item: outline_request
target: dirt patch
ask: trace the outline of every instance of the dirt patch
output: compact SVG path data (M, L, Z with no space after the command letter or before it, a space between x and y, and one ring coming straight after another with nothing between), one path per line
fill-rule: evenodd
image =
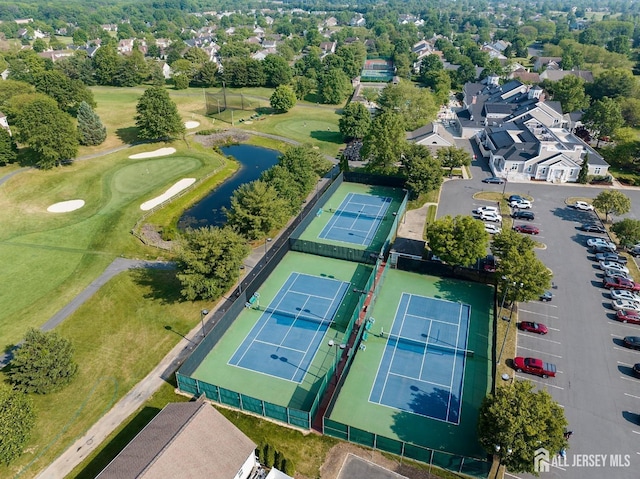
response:
M210 147L219 146L232 143L241 143L245 142L250 138L250 134L239 131L222 131L206 135L194 135L192 139L205 146Z
M161 249L168 250L172 250L174 243L171 241L167 241L163 240L161 235L154 225L150 224L144 224L140 229L139 235L141 240L147 245L154 246Z
M349 443L339 443L330 450L327 455L325 461L320 470L320 477L323 479L336 479L338 476L345 459L349 453L365 459L378 465L410 479L438 479L438 476L432 475L427 471L402 464L397 460L390 459L379 452L365 449Z

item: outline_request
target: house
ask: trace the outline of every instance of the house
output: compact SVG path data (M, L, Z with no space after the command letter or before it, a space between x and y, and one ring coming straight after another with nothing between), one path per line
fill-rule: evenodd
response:
M562 57L547 57L541 56L536 59L533 64L534 70L539 72L546 68L547 69L550 63L552 67L561 65Z
M48 51L38 52L38 56L42 58L49 59L54 63L62 58L64 58L73 56L73 51L69 50L56 51L50 50L52 51Z
M117 51L121 54L125 54L130 53L133 51L134 45L134 39L124 39L120 40L117 47Z
M524 83L532 84L536 84L540 83L541 79L539 74L535 72L530 72L523 68L520 68L510 73L507 77L507 79L513 79L518 80Z
M595 80L592 72L587 70L563 70L547 69L539 75L541 80L559 81L567 76L572 75L582 79L587 83L591 83Z
M336 18L334 17L330 17L323 22L323 27L327 28L331 28L337 26L338 22Z
M22 38L27 36L28 32L28 30L24 28L21 28L17 30L16 35L18 38Z
M319 46L320 49L322 50L323 54L332 54L336 52L337 42L321 42Z
M116 24L102 24L101 26L102 30L112 32L117 32L118 28L118 25Z
M32 23L34 21L33 18L24 18L20 19L16 19L14 20L16 24L21 25Z
M412 46L412 53L416 54L420 56L422 54L426 52L431 53L433 49L432 45L427 41L425 40L421 40Z
M98 479L172 479L176 478L241 479L248 479L259 466L255 456L256 444L247 437L220 413L208 403L200 402L170 403L97 475Z
M265 30L260 27L255 27L253 31L253 34L258 37L260 37L264 36L265 32Z
M405 133L407 141L417 144L429 147L432 152L441 147L455 146L455 141L452 135L446 130L442 124L434 122L433 122L413 131Z
M271 50L271 49L275 50L278 44L278 41L273 39L264 39L262 43L262 48L264 49Z
M2 128L8 131L9 135L11 135L11 131L10 127L8 123L7 117L4 113L0 111L0 128Z
M165 62L162 62L161 66L161 70L163 75L165 79L170 79L172 75L172 70L170 66Z
M355 27L363 27L366 25L366 21L363 15L359 13L356 13L351 19L349 23L350 26Z

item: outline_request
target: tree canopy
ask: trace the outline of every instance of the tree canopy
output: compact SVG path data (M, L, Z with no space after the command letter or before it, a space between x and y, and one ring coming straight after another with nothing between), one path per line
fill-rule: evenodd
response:
M433 94L429 89L419 88L410 82L402 80L397 84L388 84L383 90L377 102L383 110L396 112L401 115L403 122L403 128L409 132L423 126L429 122L435 119L438 109L438 105Z
M367 166L368 170L376 173L385 174L394 173L397 169L396 164L401 160L401 156L406 146L404 123L400 115L392 111L385 111L375 117L368 132L364 138L360 154L363 159L368 161Z
M179 114L175 103L171 100L167 91L161 87L151 87L146 90L138 101L136 108L137 114L135 118L138 129L138 137L141 139L151 140L168 139L184 134L185 127Z
M640 243L640 220L627 218L615 223L611 227L611 231L614 232L621 245L628 246L634 245Z
M600 100L595 101L586 111L582 120L585 126L596 135L598 147L601 137L612 136L618 128L622 127L624 123L619 103L609 97L605 97Z
M295 106L296 102L296 98L295 94L293 90L290 86L286 85L279 85L272 94L270 98L270 104L273 109L280 112L286 112Z
M592 203L595 208L605 213L605 220L608 222L609 214L620 215L624 214L630 211L631 205L630 199L622 192L615 190L605 190L598 194Z
M82 102L79 106L77 116L78 126L77 124L80 144L90 146L98 145L104 142L107 135L106 128L102 123L99 117L86 102Z
M345 139L351 139L355 138L362 139L367 133L371 124L371 114L364 104L357 102L352 102L345 106L339 121L339 128L341 133Z
M23 452L24 448L31 436L31 432L35 424L35 415L32 400L25 394L19 391L13 390L5 385L0 385L0 460L3 464L8 465L20 456Z
M466 150L452 146L439 148L436 155L441 163L442 167L449 168L449 176L453 176L453 169L471 165L471 155Z
M445 262L457 266L469 267L476 264L478 259L485 256L489 240L489 234L485 231L483 223L469 216L459 215L454 218L446 216L437 220L430 224L427 230L427 238L429 247L433 253Z
M407 178L406 186L410 189L413 195L417 197L421 194L439 189L443 181L442 168L440 161L432 156L429 149L422 145L410 143L407 148L402 158L402 163L405 174Z
M28 393L46 394L60 389L70 383L78 371L78 366L73 358L73 347L70 341L54 332L44 332L33 328L28 331L22 344L11 361L8 375L10 381L16 389Z

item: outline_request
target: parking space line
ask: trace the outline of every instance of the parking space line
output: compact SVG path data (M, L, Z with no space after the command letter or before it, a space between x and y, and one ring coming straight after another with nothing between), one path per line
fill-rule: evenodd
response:
M555 305L548 304L548 301L542 301L537 300L533 301L529 301L530 303L541 304L542 304L549 307L554 308L559 308L557 307L559 306Z
M614 348L615 350L628 352L636 354L640 354L640 351L638 351L626 348L623 348L615 346Z
M621 327L634 330L638 330L638 325L633 325L627 324L614 320L612 320L614 325L616 325L619 327ZM614 336L616 335L611 334Z
M559 332L561 331L560 329L548 327L548 330Z
M535 383L541 384L547 386L562 390L565 388L551 384L533 379L527 376L527 377L520 375L516 374L515 376L521 379L529 380Z
M620 378L626 380L636 383L638 382L637 379L636 379L629 377L624 376L620 376Z
M556 358L562 359L562 356L558 355L556 355L546 352L528 348L520 346L519 345L518 349L522 349L524 350L533 352L547 355L552 356Z
M560 345L562 344L558 341L547 339L542 337L538 337L537 340L544 341ZM518 334L529 337L533 337L535 336L529 335L527 335L523 332L522 332Z
M640 431L638 431L632 430L632 432L636 434L640 434ZM640 452L637 452L637 454L640 454Z
M632 395L628 393L624 393L624 395L637 399L640 399L640 396L638 396Z
M549 315L542 313L540 313L528 310L520 309L519 308L519 312L523 312L536 315L542 316L555 319L560 319L556 316Z

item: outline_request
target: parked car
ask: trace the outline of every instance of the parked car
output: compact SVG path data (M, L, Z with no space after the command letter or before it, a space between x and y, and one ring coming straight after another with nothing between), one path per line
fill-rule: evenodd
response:
M622 289L611 289L610 294L612 299L624 299L639 302L640 304L640 295L631 291Z
M621 278L625 279L632 280L632 279L629 274L622 272L610 271L606 271L604 275L609 277L616 278Z
M496 184L502 184L506 181L502 178L496 177L487 177L482 180L483 183Z
M492 212L498 214L499 214L499 210L497 207L493 206L479 206L475 211L475 213L480 214L484 212Z
M529 211L515 210L512 214L512 218L517 219L527 220L530 221L535 219L535 216L533 212Z
M528 199L520 195L515 194L509 196L508 201L510 203L514 201L524 201Z
M501 222L502 222L502 216L494 212L483 212L480 214L480 218L482 221Z
M516 200L509 203L510 207L520 209L530 209L532 208L532 204L530 201L521 199L522 200Z
M616 251L616 247L614 243L603 238L589 238L587 241L587 246L592 248L599 247L606 248L612 251Z
M483 270L489 272L495 272L497 267L497 261L494 255L488 255L483 259L482 264Z
M637 364L634 364L633 368L632 368L634 376L638 378L640 378L640 363L635 363Z
M624 323L640 324L640 313L636 311L628 310L618 310L616 313L616 319Z
M628 259L624 256L620 255L616 253L608 252L599 253L594 256L597 261L612 261L623 265L627 265Z
M628 310L640 312L640 302L623 299L612 300L612 307L616 310Z
M555 377L557 368L554 364L548 363L536 358L522 357L517 357L513 360L516 372L525 372L531 374L537 375L544 378L551 377Z
M583 201L576 201L576 202L570 205L569 206L575 209L581 210L584 211L592 211L594 210L594 206L590 204Z
M526 331L535 333L543 335L548 333L548 328L543 324L535 322L525 321L519 322L519 329Z
M590 247L590 251L595 254L605 252L615 252L616 250L615 246L613 247L610 245L597 245L599 246Z
M606 233L606 229L603 226L596 223L585 223L587 224L582 224L580 227L581 230L586 232L601 233Z
M484 223L484 225L485 231L491 234L497 234L501 232L502 231L501 228L494 224L486 223Z
M615 277L606 275L603 279L603 286L606 288L611 289L609 288L622 289L632 291L640 291L640 283L637 283L627 278L623 277Z
M640 256L640 245L635 245L628 251L629 253L630 254L635 257Z
M599 268L606 272L609 271L622 272L629 275L629 269L625 266L613 261L599 261Z
M543 302L548 302L552 300L553 296L552 292L550 291L545 291L544 293L539 296L539 300Z
M525 225L517 225L513 227L513 229L521 233L534 235L538 235L540 231L536 226L524 224Z
M624 346L631 349L640 350L640 337L636 336L628 336L624 337L623 342Z

